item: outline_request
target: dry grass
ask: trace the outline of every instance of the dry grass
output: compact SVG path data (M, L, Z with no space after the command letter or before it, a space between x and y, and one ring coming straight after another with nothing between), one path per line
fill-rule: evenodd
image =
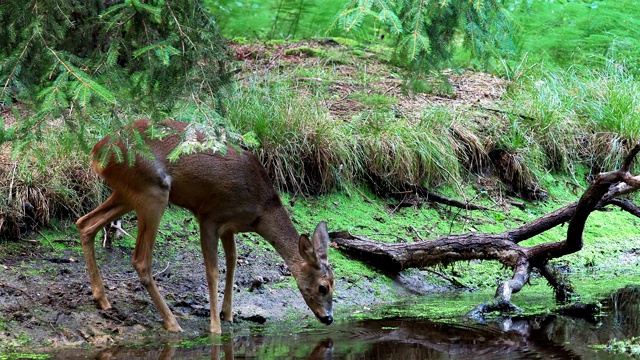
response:
M88 166L88 156L79 151L67 151L60 143L61 139L57 136L61 130L55 124L51 124L50 130L41 143L31 144L18 151L5 143L0 149L0 238L16 238L29 233L40 226L46 226L55 218L77 218L101 201L103 196L103 186L99 178ZM16 123L10 112L2 112L4 124Z

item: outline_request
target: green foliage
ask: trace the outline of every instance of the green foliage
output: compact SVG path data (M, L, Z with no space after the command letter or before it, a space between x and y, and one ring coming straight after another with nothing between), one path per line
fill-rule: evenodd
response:
M143 146L142 135L124 125L143 116L159 120L169 117L191 123L183 144L170 154L172 158L205 148L223 152L227 140L239 139L234 132L225 130L221 102L221 89L230 81L227 66L230 54L211 15L199 2L187 1L140 0L70 2L66 1L6 0L0 8L0 104L4 112L0 126L0 153L11 171L3 171L0 180L0 233L13 237L24 232L25 203L35 208L34 220L38 225L47 224L51 216L71 215L78 217L101 200L102 192L96 177L86 173L90 146L106 134L111 134L110 142L99 155L103 165L111 156L132 164L136 155L148 156L148 149ZM195 129L207 134L209 141L201 144L193 141ZM133 151L123 151L116 144L118 140Z
M528 6L519 5L517 1L512 1L509 9L514 19L522 28L519 38L522 53L525 53L535 61L551 67L567 68L578 64L593 68L602 68L610 58L623 63L634 75L638 75L640 52L640 8L635 0L603 1L555 1L535 0L526 2Z
M205 0L204 4L211 9L216 18L216 22L226 36L231 37L239 36L262 39L298 39L321 36L329 25L338 8L344 4L344 0L272 0L264 1L242 0Z
M20 104L22 111L8 130L2 129L2 140L17 140L21 143L34 144L41 136L44 129L59 121L72 125L82 144L93 142L98 135L118 129L133 119L144 117L159 119L174 117L193 122L221 125L219 113L223 112L219 102L220 88L229 81L226 65L229 55L222 38L210 14L199 2L185 1L149 1L129 0L113 2L91 1L85 2L50 1L46 2L7 0L0 10L0 20L4 24L0 31L0 104L11 107Z
M104 186L95 174L87 172L88 156L72 144L75 134L58 125L49 127L41 136L41 141L27 146L16 146L10 157L4 158L4 171L0 171L0 207L0 236L4 238L17 238L32 230L29 226L41 226L49 224L51 220L69 217L78 218L104 200L105 190Z
M332 26L346 32L363 27L366 18L372 18L387 29L395 44L395 58L399 63L407 65L411 70L421 72L439 65L450 60L456 45L459 42L471 52L473 57L481 61L487 61L492 58L511 57L515 52L515 45L511 38L514 31L501 2L494 0L471 1L467 0L442 0L438 1L416 0L400 0L396 1L378 0L352 0L346 4Z

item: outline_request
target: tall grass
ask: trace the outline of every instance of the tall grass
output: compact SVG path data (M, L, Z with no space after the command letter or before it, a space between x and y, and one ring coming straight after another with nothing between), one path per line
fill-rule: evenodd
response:
M73 150L69 149L69 143L65 143L64 137L56 130L49 133L42 142L13 152L8 146L4 146L0 155L0 237L7 238L19 237L33 231L36 227L49 224L52 219L69 217L78 218L102 201L105 193L103 185L96 174L88 168L88 156L77 148Z
M281 190L321 193L339 188L346 183L366 183L385 191L401 190L408 185L432 184L460 180L460 170L457 158L459 152L449 130L453 120L446 111L428 112L418 121L396 116L393 112L364 112L347 121L332 118L321 101L302 89L295 89L280 79L272 79L267 82L255 80L246 86L238 86L228 98L228 119L239 132L253 132L259 144L255 151L263 162Z
M640 140L640 88L634 78L621 63L609 60L603 69L590 69L577 66L563 71L556 71L543 70L523 79L516 91L512 91L510 98L513 108L512 112L524 115L519 122L531 129L535 136L536 142L543 146L548 168L558 171L572 171L577 164L585 164L593 173L618 167L624 156L632 146Z
M238 86L229 97L227 105L229 122L240 132L252 132L259 144L256 150L257 154L275 179L278 187L282 190L316 193L324 192L336 187L341 183L351 181L358 170L358 151L352 138L333 122L329 120L327 110L313 97L291 91L286 83L256 81L249 86Z
M433 184L458 181L461 176L456 154L457 149L449 131L453 120L445 110L427 112L416 122L405 117L396 117L393 112L375 113L366 113L362 116L353 120L350 126L352 134L357 137L359 146L364 157L361 162L365 171L360 177L381 189L402 191L407 185L418 185Z

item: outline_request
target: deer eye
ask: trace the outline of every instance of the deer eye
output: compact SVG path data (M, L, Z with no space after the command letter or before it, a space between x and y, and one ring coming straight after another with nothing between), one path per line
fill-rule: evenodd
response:
M328 291L327 287L323 285L320 285L318 289L318 290L322 295L326 295Z

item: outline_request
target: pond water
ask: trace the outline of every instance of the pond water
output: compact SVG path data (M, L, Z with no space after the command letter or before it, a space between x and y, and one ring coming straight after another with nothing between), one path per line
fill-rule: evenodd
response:
M213 340L206 338L191 345L184 344L131 347L113 347L98 351L66 351L51 355L56 359L293 359L493 359L618 359L625 356L610 354L603 350L597 350L591 345L604 344L613 339L626 339L640 335L640 287L626 287L602 299L602 315L588 320L567 316L545 315L497 320L484 324L450 324L422 319L399 318L334 324L330 326L305 329L283 329L279 331L242 330Z

